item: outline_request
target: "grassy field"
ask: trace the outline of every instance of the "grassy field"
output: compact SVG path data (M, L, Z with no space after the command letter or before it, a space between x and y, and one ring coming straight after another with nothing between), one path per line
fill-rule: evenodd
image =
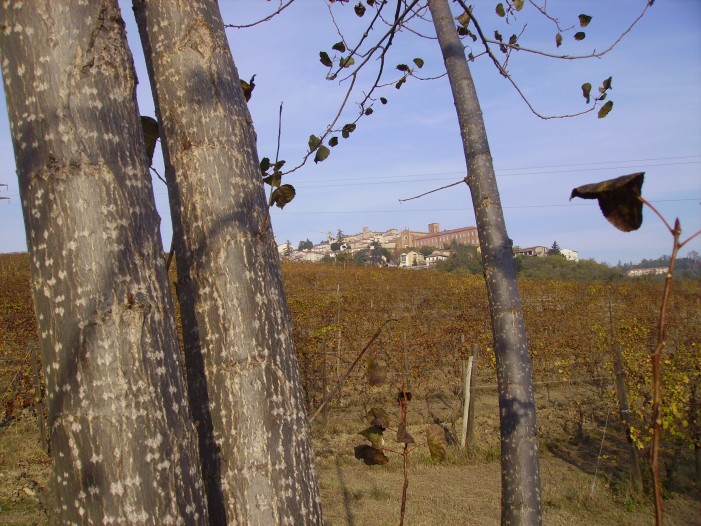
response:
M411 525L499 525L500 477L496 383L484 286L478 277L384 269L285 264L283 270L308 405L313 410L355 357L384 319L396 319L373 347L373 354L401 379L408 369L413 397L409 410L410 433L418 439L434 418L439 418L455 435L460 428L464 361L475 345L479 347L474 438L469 452L450 445L446 463L434 465L422 446L410 456L410 478L406 524ZM521 281L536 387L545 525L633 525L653 523L649 494L635 495L629 482L627 445L618 415L611 365L611 347L617 343L623 350L633 409L646 417L646 354L654 337L655 307L661 287L657 282L578 283ZM45 524L51 461L41 448L33 406L34 390L26 343L36 338L26 255L0 256L0 387L3 391L0 409L0 524ZM402 481L401 458L392 454L387 465L369 467L354 458L354 447L365 442L358 432L366 427L364 416L370 407L381 407L396 417L395 391L390 387L368 387L362 370L353 373L338 398L331 402L326 423L319 417L313 423L313 440L326 524L359 526L398 524ZM666 382L670 401L679 401L679 430L670 427L665 436L663 466L665 475L666 525L701 525L701 502L693 452L686 440L693 432L692 408L688 404L691 387L699 384L700 284L689 282L677 286L670 314L670 340Z

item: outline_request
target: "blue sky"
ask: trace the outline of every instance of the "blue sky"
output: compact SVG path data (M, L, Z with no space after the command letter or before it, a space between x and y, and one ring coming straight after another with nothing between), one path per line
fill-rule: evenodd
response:
M607 224L593 201L568 200L572 187L638 171L646 171L643 194L671 221L678 216L687 234L701 227L701 2L693 0L658 1L613 51L601 59L562 61L519 52L512 55L508 70L535 107L544 114L569 114L585 109L580 84L590 81L595 88L612 75L614 109L605 120L591 114L571 119L542 120L532 114L511 86L484 56L471 65L484 115L510 237L520 246L557 244L579 251L580 256L614 264L669 254L672 240L659 220L646 209L642 228L626 235ZM375 104L373 115L362 118L349 140L342 139L325 162L308 164L285 179L297 189L297 198L283 210L272 209L272 223L278 242L321 241L327 232L357 233L366 226L379 232L393 227L425 230L428 223L437 222L446 229L475 225L468 188L461 185L401 204L400 200L464 178L465 164L458 126L447 78L432 81L409 80L399 91L390 85L377 94L388 98L388 105ZM254 28L227 30L239 75L247 80L255 72L257 85L249 106L257 130L259 156L275 157L279 104L284 102L280 156L291 168L304 156L310 134L320 135L336 112L348 84L325 80L326 69L319 61L319 50L328 51L339 38L324 0L298 0L280 15ZM506 38L527 25L519 44L555 53L583 54L608 47L643 9L643 0L548 2L548 6L566 27L576 22L580 11L592 16L585 41L577 43L568 32L559 51L554 46L555 26L525 10L508 25L492 12L494 2L481 2L476 13L488 35L498 28ZM27 250L6 111L3 104L0 110L0 155L2 166L0 195L11 199L0 201L0 253ZM420 56L426 63L420 74L434 77L445 71L436 41L405 32L397 36L386 67L387 81L400 78L394 66ZM225 23L243 24L260 19L275 9L279 2L259 0L220 1ZM138 97L141 114L155 114L129 2L121 2L139 79ZM350 3L331 6L337 23L347 35L357 34L370 15L358 20ZM154 191L162 221L161 229L166 249L172 232L165 186L155 178ZM340 123L353 121L357 110L351 102ZM430 24L422 22L415 27L426 35L434 35ZM701 251L701 238L683 250ZM361 89L367 86L367 75L357 81Z

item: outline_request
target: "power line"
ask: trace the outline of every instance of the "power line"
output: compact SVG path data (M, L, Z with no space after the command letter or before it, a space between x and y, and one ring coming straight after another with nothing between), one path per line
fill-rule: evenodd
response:
M388 210L330 211L307 211L279 210L271 209L271 215L318 215L351 214L386 213L399 213L436 212L464 212L468 208L437 208L435 209L410 209ZM502 206L503 209L550 208L563 207L584 207L599 206L593 202L591 203L544 204L534 205L524 205ZM701 201L701 197L693 198L658 200L648 201L654 203L692 201Z
M555 175L565 173L631 169L646 169L659 167L701 164L701 160L681 162L642 165L638 164L621 166L601 166L599 165L619 165L625 163L638 163L701 158L701 154L680 156L606 161L595 162L508 168L496 170L496 177L507 177L541 175ZM449 181L455 179L446 177L438 178L428 178L432 176L464 176L466 171L431 172L382 176L382 175L362 177L345 178L329 180L325 179L307 179L297 176L293 181L296 187L305 189L353 186L385 185L397 183L423 183ZM550 168L573 168L568 170L527 171L523 170L541 170ZM164 189L153 191L157 195L164 195L168 192ZM599 166L595 168L575 168L573 167ZM307 183L327 183L317 185ZM520 173L502 173L507 171ZM421 179L407 179L409 178L423 178Z
M436 182L454 180L454 178L441 177L418 179L406 179L409 177L422 177L438 175L447 175L464 176L465 171L457 171L455 172L447 172L416 174L407 174L391 176L360 177L356 178L334 179L330 184L314 185L309 185L305 183L327 182L323 180L311 180L307 181L301 180L295 182L296 187L305 189L356 186L381 185L386 185L398 183L419 183ZM495 173L497 177L510 177L540 175L556 175L566 173L586 172L612 170L635 169L698 164L701 164L701 161L687 161L689 162L669 163L663 163L652 165L635 165L589 168L582 168L566 170L542 171L516 173L512 174ZM385 179L385 181L377 181L377 179ZM394 179L391 182L386 179ZM343 181L354 181L347 183Z

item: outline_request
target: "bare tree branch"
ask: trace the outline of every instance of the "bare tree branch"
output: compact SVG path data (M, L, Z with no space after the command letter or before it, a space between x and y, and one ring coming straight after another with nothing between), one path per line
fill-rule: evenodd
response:
M401 10L402 0L397 0L397 7L395 13L395 21L392 26L372 49L368 51L367 55L361 63L345 78L341 82L348 79L352 79L343 100L334 118L320 137L319 144L323 143L324 139L335 131L339 131L335 127L341 116L349 100L361 69L368 62L370 57L379 49L383 50L378 58L380 62L377 76L370 89L358 104L360 108L360 112L352 122L354 125L365 114L367 101L373 100L372 94L379 86L379 82L384 70L385 57L393 42L394 36L398 28L403 23L404 19L419 0L415 0L402 12ZM314 150L307 152L298 165L287 171L281 175L285 175L294 172L304 166ZM361 38L361 41L365 39L370 29L368 29ZM350 56L353 56L359 46L358 44ZM383 46L381 44L387 39L387 43ZM374 24L376 18L370 23Z
M286 3L280 2L280 5L278 9L266 17L262 19L255 22L250 23L241 25L229 24L224 25L225 28L233 28L240 29L253 27L259 24L266 22L270 20L279 14L292 4L296 0L288 0Z
M540 13L553 22L556 26L559 32L565 32L570 30L574 28L574 25L567 28L561 28L560 25L559 19L552 16L547 12L547 0L545 0L543 6L540 6L533 1L534 0L529 0L529 3L535 7Z
M426 195L461 184L462 183L467 183L467 176L466 178L450 184L437 188L410 198L403 199L399 199L399 203L412 200L417 199Z
M463 8L474 25L485 47L486 52L502 75L509 81L533 114L544 120L570 118L580 116L594 111L600 98L595 98L593 106L586 110L572 114L554 115L544 115L537 111L502 64L499 61L490 48L489 43L494 42L486 38L478 22L466 5L463 0L456 0L459 5ZM496 42L496 44L508 46L508 44L500 42Z

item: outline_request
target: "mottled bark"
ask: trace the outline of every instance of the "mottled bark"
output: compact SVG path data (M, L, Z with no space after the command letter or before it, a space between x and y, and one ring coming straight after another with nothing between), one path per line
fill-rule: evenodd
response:
M540 482L534 394L530 361L520 296L516 281L511 239L508 238L490 151L481 110L462 44L459 38L447 0L429 0L429 5L451 85L463 142L468 174L467 181L473 201L488 294L497 366L499 391L502 483L502 525L535 525L541 523Z
M280 276L279 261L270 225L257 154L255 134L226 37L217 3L213 0L135 0L134 8L147 60L161 129L173 220L178 278L178 296L181 308L191 408L200 434L200 446L212 524L270 525L281 524L321 524L321 513L309 431L291 333L291 324Z
M0 9L0 54L32 270L32 286L46 380L56 506L49 515L56 524L195 524L208 522L198 457L197 438L190 416L179 359L172 304L165 275L155 207L135 98L135 77L117 1L59 2L6 2Z

